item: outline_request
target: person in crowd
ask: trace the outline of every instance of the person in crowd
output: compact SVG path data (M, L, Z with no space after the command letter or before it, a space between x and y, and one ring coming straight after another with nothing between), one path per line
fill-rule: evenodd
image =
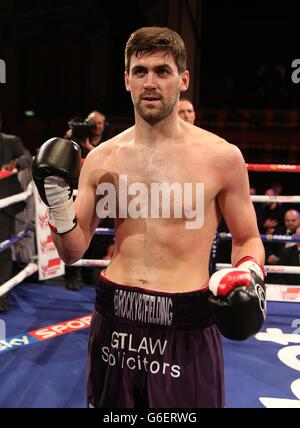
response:
M282 250L279 258L278 265L295 266L300 267L300 242L289 245ZM279 283L283 284L292 285L300 285L300 273L296 274L289 274L279 275ZM298 226L294 233L294 237L300 238L300 226Z
M300 225L300 214L298 210L292 209L286 211L284 215L284 226L277 227L274 231L274 235L279 235L290 236L295 234L297 229ZM268 263L273 265L278 264L281 254L282 250L294 244L290 243L283 244L279 243L273 243L267 245L266 252L266 258Z
M195 110L193 105L189 100L185 98L181 98L179 101L178 112L179 116L184 120L189 123L193 125L195 124L196 117Z
M104 114L98 111L93 111L88 115L87 120L89 121L93 121L97 124L95 128L92 132L92 136L90 138L90 142L93 147L97 147L103 140L103 136L105 128L106 120L106 118Z
M0 169L12 173L12 175L0 181L0 199L14 195L23 191L20 183L18 179L17 172L31 167L32 163L32 155L25 147L20 137L4 133L1 130L2 123L0 113ZM8 239L14 234L15 218L16 214L24 209L25 203L21 202L0 210L0 243ZM0 252L0 292L1 286L11 278L13 271L13 266L12 253L11 249ZM9 292L0 297L0 312L6 312L9 308Z

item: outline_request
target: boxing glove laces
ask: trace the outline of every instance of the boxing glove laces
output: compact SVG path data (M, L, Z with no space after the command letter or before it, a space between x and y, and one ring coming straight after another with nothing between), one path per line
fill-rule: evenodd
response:
M49 226L54 232L62 235L69 232L75 228L77 223L75 213L73 198L74 183L78 180L80 169L80 164L81 154L80 147L73 141L57 138L53 138L43 144L34 160L32 171L33 171L33 179L43 202L48 206Z

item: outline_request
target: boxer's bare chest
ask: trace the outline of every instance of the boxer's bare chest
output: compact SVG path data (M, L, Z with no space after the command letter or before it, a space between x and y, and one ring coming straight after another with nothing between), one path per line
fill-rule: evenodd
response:
M121 176L128 186L132 186L137 188L145 186L150 192L158 188L167 190L168 187L173 192L186 190L187 192L191 189L195 190L197 186L202 186L205 190L205 200L208 201L215 198L221 187L220 172L218 168L218 161L206 148L200 149L194 144L189 145L177 144L172 144L150 150L131 148L126 148L118 152L113 162L112 170L116 171L114 181L118 188Z

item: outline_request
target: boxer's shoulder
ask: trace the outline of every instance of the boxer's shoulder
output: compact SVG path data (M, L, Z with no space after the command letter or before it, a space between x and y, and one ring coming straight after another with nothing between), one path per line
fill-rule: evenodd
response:
M205 142L206 147L215 155L220 162L228 165L243 161L243 158L240 149L234 144L230 143L223 138L218 135L200 128L199 136L200 136L202 142Z
M193 132L195 132L195 136L198 140L199 142L204 144L211 150L217 153L227 153L228 155L232 154L238 150L238 149L235 145L230 143L227 141L222 137L216 134L206 130L202 128L193 127Z
M98 185L101 180L104 179L110 182L113 171L118 171L118 159L120 159L120 148L121 148L130 142L130 137L127 129L126 131L102 143L90 152L85 159L82 170L82 177L89 177L88 180L94 185Z
M204 129L190 125L188 125L189 130L188 137L188 142L191 143L196 156L199 155L201 159L205 158L209 164L210 159L214 166L227 167L232 167L237 165L237 163L244 162L239 148L235 145L230 143L220 136Z
M87 157L89 161L102 159L110 156L114 156L118 150L124 146L129 144L132 139L132 129L134 128L129 128L121 133L106 141L102 143L90 152Z
M199 148L207 147L213 150L217 149L221 145L228 144L222 137L203 128L198 127L185 122L181 122L181 131L184 138L187 143L197 144Z

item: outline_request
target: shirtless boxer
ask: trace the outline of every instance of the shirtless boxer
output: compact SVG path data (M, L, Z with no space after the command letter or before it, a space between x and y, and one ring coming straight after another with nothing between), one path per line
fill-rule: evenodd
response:
M135 126L99 146L88 155L81 171L78 195L74 204L72 194L72 179L78 174L80 153L75 143L58 139L51 140L43 145L35 161L34 178L42 198L49 207L49 221L54 242L62 259L69 265L81 258L88 246L99 220L99 198L108 206L108 195L99 190L104 183L116 190L116 206L110 206L111 212L116 212L115 251L110 265L100 277L96 295L96 304L90 330L88 374L88 402L90 407L183 408L224 407L223 357L219 331L231 339L242 340L254 335L261 327L265 317L264 281L264 251L257 227L255 213L249 195L248 175L242 155L238 149L215 135L185 122L178 115L179 94L187 90L189 83L185 46L178 34L166 28L149 27L138 30L130 36L126 46L125 85L132 98L135 115ZM223 214L233 238L232 261L233 268L221 270L209 278L209 257L214 235ZM154 196L153 185L163 183L171 185L176 183L171 199L171 217L163 216L164 198L159 198L159 216L152 216L150 196ZM180 201L180 191L189 183L204 190L202 196L194 191L192 203L182 207L182 216L175 214L175 202ZM198 228L191 228L191 213L196 208L204 214L198 223ZM125 177L129 194L124 214L124 196L120 196ZM142 186L149 190L147 199L136 199ZM133 216L134 208L140 215Z

